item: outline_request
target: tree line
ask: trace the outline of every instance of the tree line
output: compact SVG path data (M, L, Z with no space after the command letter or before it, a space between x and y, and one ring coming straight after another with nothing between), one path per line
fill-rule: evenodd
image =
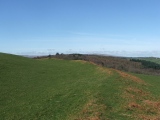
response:
M42 58L48 57L49 59L51 58L55 58L69 60L82 60L87 61L93 63L94 63L103 67L112 68L128 72L138 73L141 74L145 74L160 75L160 65L156 63L144 60L134 59L133 59L122 57L105 56L101 55L85 54L61 54L57 53L56 55L43 56Z
M130 59L130 61L139 62L146 68L152 68L158 70L160 70L160 64L159 64L149 61L137 59Z

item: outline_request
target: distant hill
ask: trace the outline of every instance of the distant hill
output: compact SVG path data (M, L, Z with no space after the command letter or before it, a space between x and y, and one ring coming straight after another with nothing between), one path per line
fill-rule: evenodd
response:
M69 55L63 54L57 54L59 55L51 56L49 57L52 58L56 58L68 60L84 60L90 62L92 62L98 65L109 68L112 68L128 72L131 72L145 74L160 75L160 65L155 63L156 62L147 62L137 61L138 58L134 58L118 57L110 56L94 55L77 54L67 54ZM48 57L47 55L46 57Z
M141 57L137 59L139 59L149 61L154 62L160 64L160 58L150 57Z
M21 119L26 120L31 120L35 119L40 120L127 120L134 119L132 120L160 119L160 101L159 103L160 93L159 87L160 83L160 76L147 75L139 74L129 74L116 69L103 67L97 65L93 62L89 61L89 62L81 60L65 60L49 57L44 57L40 59L35 59L27 58L20 56L5 54L0 53L0 120L17 120Z

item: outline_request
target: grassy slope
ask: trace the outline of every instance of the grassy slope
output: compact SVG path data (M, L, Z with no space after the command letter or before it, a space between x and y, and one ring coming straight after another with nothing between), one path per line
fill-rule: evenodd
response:
M139 74L133 74L136 76L144 80L149 84L148 88L150 92L156 96L160 96L160 87L159 89L160 85L160 76L147 75Z
M86 62L78 61L79 62L71 61L50 59L36 60L11 55L1 54L0 55L0 119L5 119L9 120L14 119L43 119L66 120L82 120L89 119L87 120L114 119L122 120L135 119L158 118L159 111L154 109L153 107L144 102L144 101L148 100L154 102L159 99L154 96L159 95L159 94L155 92L159 89L151 91L153 95L147 91L150 91L150 86L145 83L141 80L135 77L122 72L117 70L111 69L102 68L92 64ZM156 76L150 76L150 79L145 79L149 77L144 78L146 82L151 83L150 80ZM154 85L160 84L157 79Z
M140 59L148 61L153 62L160 64L160 58L149 57L147 58L138 58Z

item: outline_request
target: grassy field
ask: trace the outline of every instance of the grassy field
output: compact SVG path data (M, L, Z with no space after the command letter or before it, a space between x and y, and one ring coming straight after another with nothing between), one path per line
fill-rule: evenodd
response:
M158 102L160 95L158 87L160 84L160 76L152 76L140 75L136 74L132 75L113 69L109 69L100 67L91 63L86 62L82 61L75 61L52 59L41 59L37 60L13 55L4 54L0 53L0 119L5 120L20 120L18 119L28 120L32 119L36 120L112 120L145 119L160 119L160 102Z
M160 96L160 76L147 75L139 74L133 74L136 76L142 79L148 83L149 84L148 88L150 92L156 96Z
M142 58L144 57L140 58L139 59L148 61L153 62L160 64L160 58L149 57L147 58L148 57L144 58L146 57Z

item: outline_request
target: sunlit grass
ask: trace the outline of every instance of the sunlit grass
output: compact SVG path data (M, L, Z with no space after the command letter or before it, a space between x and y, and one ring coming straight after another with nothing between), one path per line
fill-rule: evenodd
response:
M48 119L59 120L83 120L87 119L90 120L95 119L99 120L116 119L120 120L137 119L141 119L153 113L155 113L151 116L157 117L157 113L160 111L154 111L155 109L146 105L146 100L150 101L155 102L160 94L158 87L160 84L158 76L135 75L141 78L144 83L134 76L113 69L109 69L100 67L88 62L76 61L63 60L51 59L43 59L37 60L16 56L4 54L0 54L0 119L4 120L23 119L40 119L44 120ZM152 111L148 111L149 107Z

